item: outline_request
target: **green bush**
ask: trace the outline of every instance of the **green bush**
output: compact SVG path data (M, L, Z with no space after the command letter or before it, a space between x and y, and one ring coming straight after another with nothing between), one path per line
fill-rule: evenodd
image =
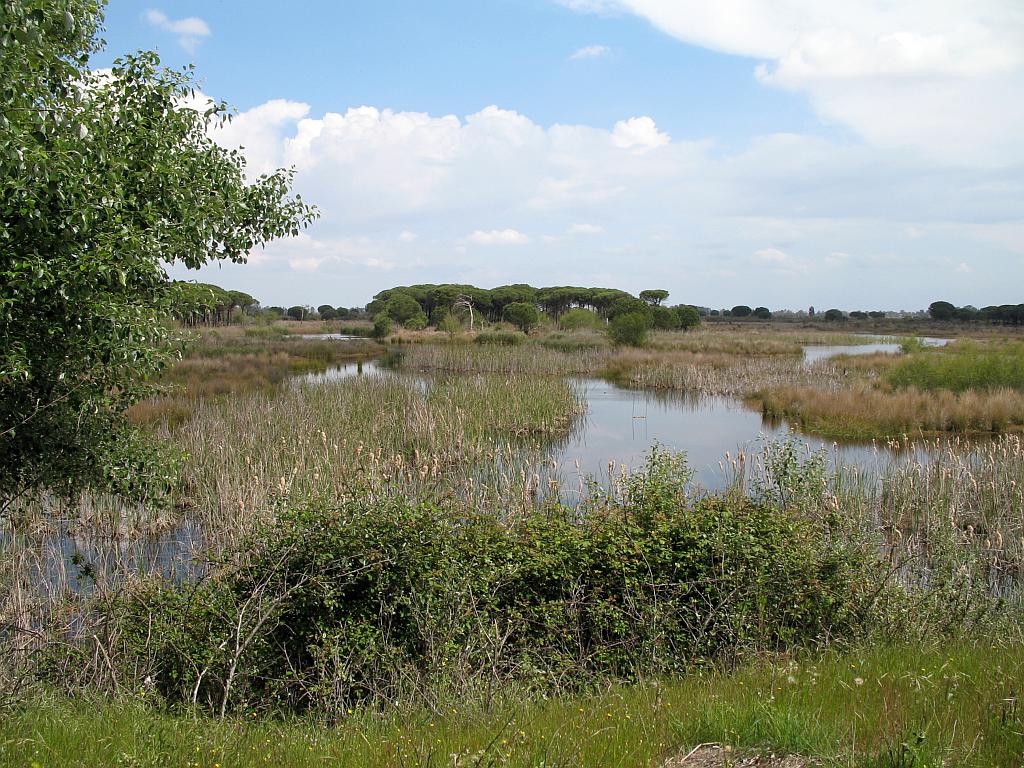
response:
M609 335L613 342L620 345L635 346L642 346L646 343L650 322L648 315L640 312L629 312L615 317L611 321L609 327Z
M601 327L604 323L600 316L594 311L583 308L573 308L563 313L558 319L558 325L565 330L595 329Z
M858 596L849 564L805 518L741 498L688 498L689 472L679 457L654 451L645 470L630 477L620 495L598 496L583 509L553 505L529 517L507 521L485 514L454 514L431 505L355 497L340 508L289 511L244 544L228 566L200 584L154 583L136 593L120 629L136 674L148 674L168 700L192 699L215 708L267 707L338 715L355 702L384 703L446 687L516 683L545 688L577 685L600 678L620 679L678 671L699 663L811 643L823 635L844 635L854 626ZM252 638L240 651L239 638Z
M521 344L527 337L522 333L510 331L493 331L491 332L482 332L477 334L474 340L476 344L507 346L515 346Z
M374 318L373 327L371 337L379 340L385 338L391 333L392 327L392 320L387 314L381 313Z

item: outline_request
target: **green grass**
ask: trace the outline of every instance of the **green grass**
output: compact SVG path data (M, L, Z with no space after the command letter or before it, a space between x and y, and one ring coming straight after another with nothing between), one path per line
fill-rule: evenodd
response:
M890 369L887 375L888 381L897 388L913 387L923 390L947 390L958 392L973 390L991 391L1001 389L1024 391L1024 342L961 342L944 348L918 349Z
M903 646L804 658L759 660L731 673L705 673L665 682L613 687L582 697L528 702L497 698L488 709L465 711L457 704L426 710L377 713L354 710L343 723L239 717L222 721L166 712L139 697L131 701L71 700L57 696L43 696L0 719L0 766L169 766L219 768L256 765L291 766L661 766L666 759L703 742L732 746L740 755L771 750L815 757L824 765L924 768L952 765L968 768L1016 768L1024 758L1024 710L1017 699L1024 674L1024 647L1018 643L995 644L958 642L921 649Z

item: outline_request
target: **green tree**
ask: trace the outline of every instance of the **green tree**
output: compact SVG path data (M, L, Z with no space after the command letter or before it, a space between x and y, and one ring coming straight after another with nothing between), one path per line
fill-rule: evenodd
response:
M699 311L695 307L687 305L680 305L673 308L678 320L678 326L684 330L688 330L699 326L701 322Z
M824 319L829 322L840 321L846 319L842 311L838 309L833 308L828 310L824 314Z
M650 319L647 314L639 312L630 312L616 316L611 321L609 327L609 335L613 342L620 345L637 346L643 346L646 342L647 336L650 326Z
M380 313L374 318L373 325L373 329L371 333L371 337L379 340L385 338L391 333L392 327L392 319L385 313Z
M559 318L558 323L560 327L566 330L577 330L587 328L598 328L604 323L595 311L582 308L574 308L567 311Z
M737 305L732 308L730 312L731 316L738 317L748 317L752 314L752 310L749 306L743 305Z
M418 301L406 292L397 292L390 297L386 302L384 306L384 311L396 322L403 325L418 315L423 314L422 309Z
M317 312L321 319L326 320L331 320L336 318L337 316L336 310L330 305L321 305L317 308Z
M932 319L940 321L947 321L953 319L956 308L952 303L944 301L937 301L930 304L928 308L929 315Z
M767 308L762 306L756 308L752 311L753 316L759 319L766 320L771 319L772 315L771 311Z
M308 317L309 313L309 308L301 305L297 305L288 308L287 312L287 316L293 320L302 321Z
M667 290L654 289L640 291L639 297L641 300L653 306L660 306L664 300L668 298L670 294Z
M520 302L514 302L505 306L503 313L504 319L517 327L523 332L528 334L539 322L539 314L536 306L532 303Z
M103 75L90 71L87 57L98 48L102 3L91 0L20 0L0 5L0 295L0 507L28 488L43 486L66 493L89 485L140 492L157 465L123 415L127 407L153 390L148 382L173 359L172 337L165 320L173 312L176 293L163 268L170 263L196 269L211 260L243 261L250 250L274 238L297 233L316 213L290 192L291 172L277 171L246 184L242 154L222 149L210 140L207 128L225 115L225 105L212 104L202 112L183 106L196 87L191 70L173 72L161 68L155 54L145 53L120 59Z

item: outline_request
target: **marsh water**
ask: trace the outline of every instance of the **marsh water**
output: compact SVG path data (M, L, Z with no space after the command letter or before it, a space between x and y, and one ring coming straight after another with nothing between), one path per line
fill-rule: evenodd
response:
M720 490L731 482L733 475L728 463L741 455L748 459L760 453L764 443L790 436L792 427L784 421L769 421L737 399L718 396L695 396L684 393L655 392L625 388L597 378L577 378L572 382L586 402L586 413L565 439L550 444L549 457L556 462L563 487L576 487L583 476L603 478L623 467L633 468L641 464L655 443L672 451L685 453L696 482L707 490ZM869 443L837 443L798 433L799 440L811 450L826 449L831 459L868 470L885 468L896 455L884 447ZM808 365L836 356L899 352L899 344L879 341L858 345L805 346L804 363ZM361 375L392 375L373 361L336 366L324 372L305 375L301 380L310 384ZM943 345L947 339L920 339L927 345Z
M592 476L601 480L625 467L634 468L642 463L654 444L685 454L697 485L708 490L720 490L732 481L731 461L742 455L750 463L760 454L765 443L792 434L786 422L768 422L757 412L734 398L644 391L620 387L598 378L579 378L571 381L586 403L586 412L566 437L548 444L545 475L556 474L561 484L563 500L571 504L583 477ZM41 542L36 575L45 583L59 583L66 578L74 591L89 591L93 579L140 571L157 572L172 578L188 578L198 566L193 556L202 550L202 533L194 526L186 524L158 537L79 537L65 529ZM898 454L881 445L828 442L809 435L797 434L798 440L812 450L825 449L831 459L866 470L883 469L892 462L921 454L920 449ZM370 360L337 366L323 372L296 376L296 384L316 384L357 376L394 375L411 376L419 387L429 388L429 377L393 372ZM807 346L804 351L805 365L842 354L896 353L899 345L881 341L854 346ZM945 344L943 339L924 339L927 344ZM0 541L9 540L10 531L0 535Z

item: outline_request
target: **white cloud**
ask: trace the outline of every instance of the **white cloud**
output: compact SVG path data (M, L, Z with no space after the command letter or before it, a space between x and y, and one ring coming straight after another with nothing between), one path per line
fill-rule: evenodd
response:
M297 191L320 208L323 217L300 237L271 245L244 272L227 265L206 277L214 282L236 285L269 303L360 304L388 285L446 281L492 285L517 282L611 285L637 291L656 283L670 289L679 301L721 306L736 304L916 307L941 294L962 303L1006 303L1024 275L1024 175L1004 169L944 167L907 152L791 134L767 135L728 153L708 142L671 139L648 118L630 118L610 127L539 125L524 115L492 106L465 117L385 110L367 106L313 115L306 104L279 99L243 112L213 136L225 146L243 146L253 172L295 165ZM478 259L481 246L505 244L500 258ZM968 282L953 271L961 260L977 270ZM869 275L883 266L889 279L881 285Z
M405 243L411 243L415 242L418 238L417 234L408 230L403 230L398 236L399 241Z
M700 0L562 0L563 4L581 11L635 13L679 40L718 51L764 60L755 69L761 83L807 94L824 119L847 125L876 146L910 148L951 164L983 162L997 165L1024 161L1024 136L1017 128L1024 120L1024 19L1019 0L866 0L852 3L845 0L720 0L711 4Z
M194 52L203 38L210 36L211 32L209 25L202 19L198 17L187 17L179 19L171 19L164 13L155 9L148 9L144 15L145 19L152 26L176 36L179 44L190 54Z
M781 250L774 248L765 248L759 250L754 253L755 258L763 262L775 264L780 264L790 262L790 256Z
M965 262L960 262L955 269L955 272L963 274L969 274L974 272L974 269L970 265Z
M599 58L608 55L612 49L604 45L595 44L582 47L578 49L569 56L569 60L577 60Z
M633 149L646 150L662 146L669 143L670 139L668 134L659 132L653 119L646 116L635 117L616 123L612 132L612 140L615 146L625 149Z
M467 238L468 241L478 245L518 245L530 243L530 238L523 233L510 228L499 230L491 230L487 231L477 230L470 234Z

